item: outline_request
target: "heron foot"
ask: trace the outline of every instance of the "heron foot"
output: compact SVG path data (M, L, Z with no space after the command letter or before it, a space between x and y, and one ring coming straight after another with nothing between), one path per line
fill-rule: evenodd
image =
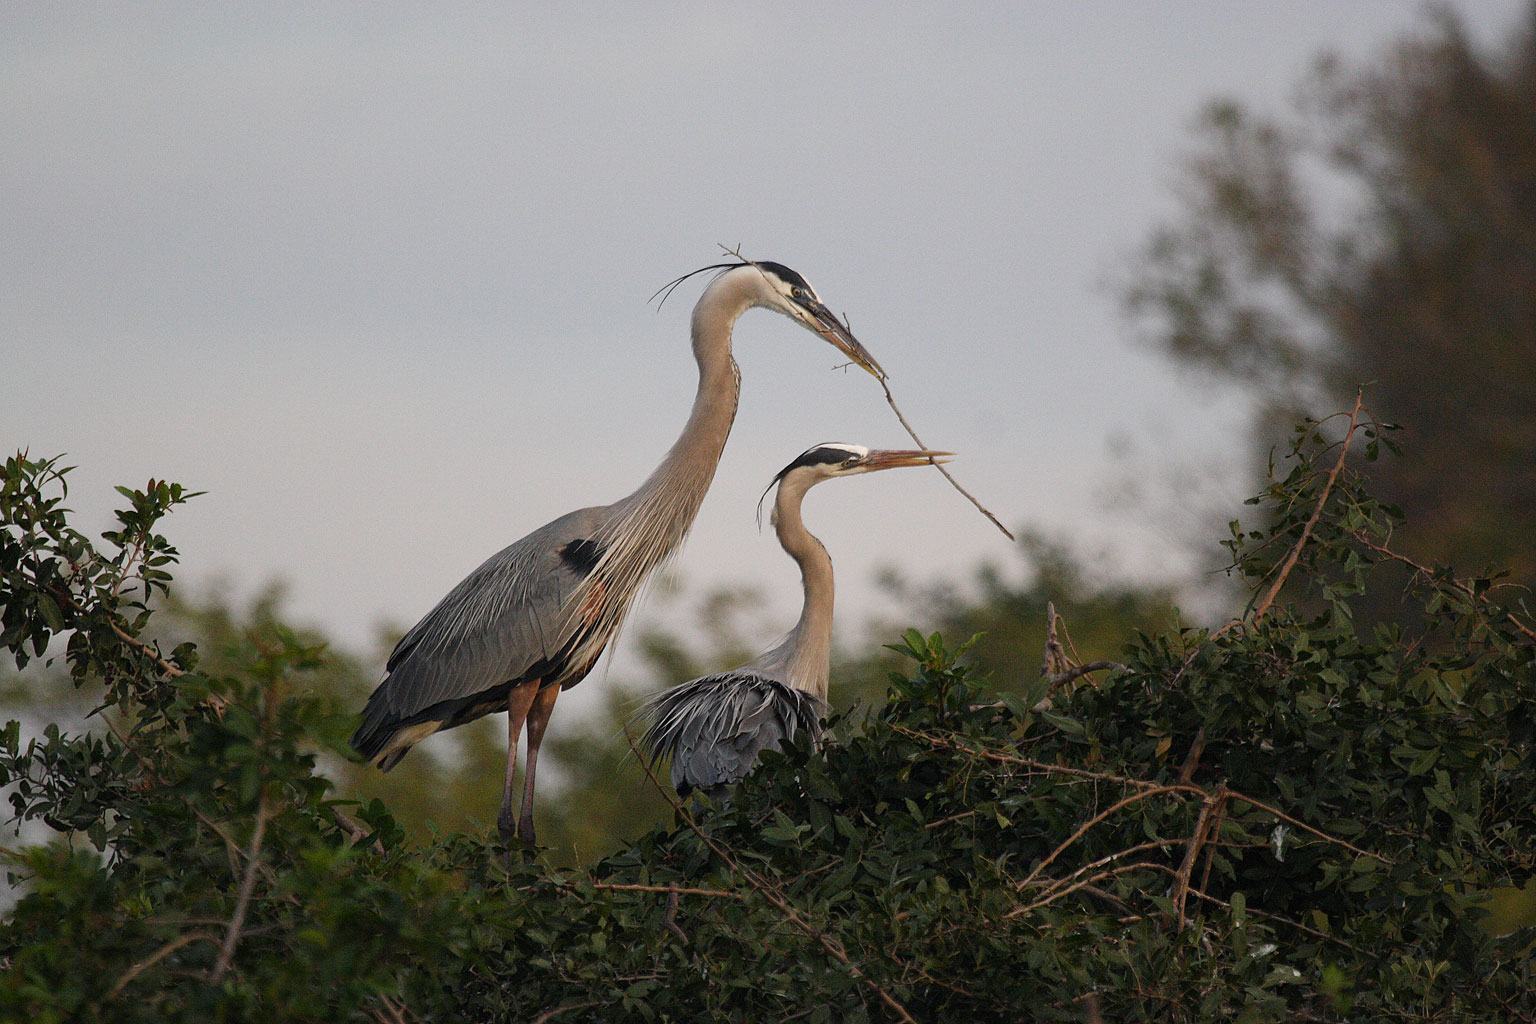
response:
M519 822L509 805L503 804L497 819L497 829L498 835L504 845L513 846L519 837Z

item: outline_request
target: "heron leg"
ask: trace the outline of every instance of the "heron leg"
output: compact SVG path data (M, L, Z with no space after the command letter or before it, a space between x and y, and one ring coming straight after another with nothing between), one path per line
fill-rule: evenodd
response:
M541 688L527 717L528 731L528 741L523 799L518 829L518 834L523 841L531 846L535 839L533 819L533 800L537 759L544 732L560 692L558 684Z
M524 722L528 717L530 708L539 692L539 681L535 680L514 688L509 695L508 708L508 747L503 798L498 816L498 833L503 843L510 844L514 838L516 822L512 810L518 742Z

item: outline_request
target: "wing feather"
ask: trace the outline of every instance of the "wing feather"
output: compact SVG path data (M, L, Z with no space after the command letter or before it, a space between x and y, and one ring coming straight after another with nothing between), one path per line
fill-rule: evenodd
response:
M641 739L642 748L653 764L670 759L672 784L683 796L695 789L715 792L738 781L751 770L763 750L780 748L803 730L817 736L826 704L809 694L747 668L691 680L658 695L644 704L636 716L647 723Z
M381 749L398 728L473 699L558 664L581 633L581 621L565 607L593 565L591 536L600 532L610 507L580 509L555 520L496 553L465 577L399 641L388 659L385 673L366 705L353 745L366 754ZM561 555L571 545L578 556Z

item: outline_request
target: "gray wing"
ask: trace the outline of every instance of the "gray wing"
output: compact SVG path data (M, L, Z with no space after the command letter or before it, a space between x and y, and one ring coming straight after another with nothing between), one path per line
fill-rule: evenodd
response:
M670 758L672 784L682 796L697 788L716 793L747 775L764 749L778 749L802 731L818 736L820 719L828 707L811 695L748 669L739 670L698 678L657 695L644 705L638 715L648 723L641 742L653 763Z
M555 520L490 557L458 584L398 642L387 663L385 675L369 699L352 745L368 757L378 752L401 727L433 717L451 726L454 713L471 713L476 697L489 697L508 684L558 669L578 633L580 622L562 612L568 600L602 554L594 538L607 517L608 507L580 509Z

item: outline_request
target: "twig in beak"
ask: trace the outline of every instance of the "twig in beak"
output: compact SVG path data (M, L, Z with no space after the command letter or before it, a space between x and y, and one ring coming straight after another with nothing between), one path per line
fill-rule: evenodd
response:
M955 479L942 463L936 461L932 463L957 491L967 499L984 515L1011 541L1015 540L1014 535L999 521L997 517L962 486ZM880 376L879 381L887 401L901 424L913 440L921 449L930 450L927 445L919 438L897 405L886 378Z

